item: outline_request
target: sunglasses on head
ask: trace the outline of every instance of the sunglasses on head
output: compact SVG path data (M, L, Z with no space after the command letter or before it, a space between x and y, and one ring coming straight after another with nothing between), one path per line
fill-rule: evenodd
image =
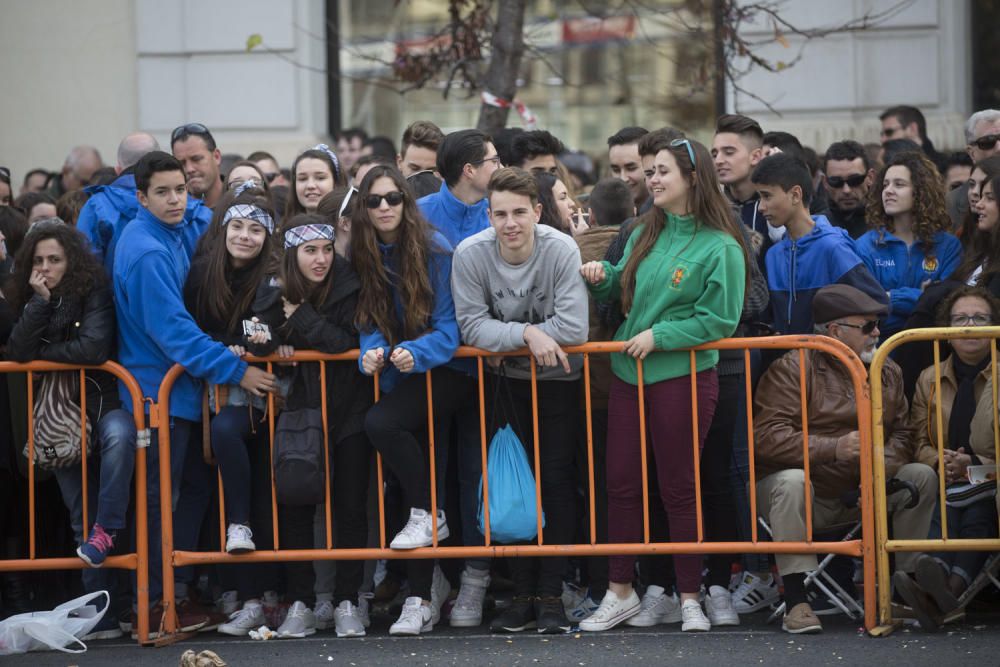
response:
M879 319L870 320L860 325L843 322L835 322L839 325L860 330L862 334L869 335L879 326Z
M190 123L176 127L171 134L171 143L174 143L189 135L212 136L210 131L205 125L198 123Z
M988 150L994 147L1000 139L1000 134L988 134L976 139L971 143L981 150Z
M687 139L676 139L670 142L670 146L673 147L685 146L687 150L688 155L692 165L692 167L696 166L696 162L695 155L691 142Z
M365 201L366 207L370 209L376 209L380 207L383 200L390 206L394 207L402 204L404 197L403 193L399 191L393 191L382 195L372 194L367 197Z
M339 208L338 214L338 218L344 217L352 199L353 195L359 191L352 185L345 195ZM380 203L376 205L376 207L381 204Z
M858 187L862 185L866 178L866 174L853 174L846 177L833 177L827 176L827 182L830 187L837 190L841 189L845 184L852 188Z
M5 167L0 167L0 176L9 180L10 178L10 172L9 168Z

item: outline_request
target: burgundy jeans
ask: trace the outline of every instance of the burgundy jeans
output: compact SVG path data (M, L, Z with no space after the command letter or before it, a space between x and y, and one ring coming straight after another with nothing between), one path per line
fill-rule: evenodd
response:
M669 520L671 541L692 543L697 540L693 435L690 375L645 385L645 411L648 437L647 446L655 453L656 469L661 498ZM614 377L610 390L607 451L609 538L610 543L633 543L642 541L643 531L642 508L642 482L638 399L637 387ZM715 411L718 389L716 370L697 373L699 453L703 445ZM678 592L697 593L701 583L702 555L674 555ZM609 581L617 583L632 583L636 556L614 556L609 559Z

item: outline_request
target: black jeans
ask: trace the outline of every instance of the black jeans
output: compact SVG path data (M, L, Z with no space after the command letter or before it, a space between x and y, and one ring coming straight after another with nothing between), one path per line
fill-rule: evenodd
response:
M539 443L534 443L532 423L532 395L531 382L527 380L503 379L491 374L487 379L488 396L497 396L498 383L505 383L510 390L500 387L496 406L490 409L488 435L509 423L526 449L530 463L534 469L534 451L537 444L541 469L541 490L545 524L543 534L544 544L571 544L574 532L576 502L575 491L576 425L574 421L579 419L579 380L564 381L558 380L538 381L537 386ZM567 557L527 558L513 558L510 563L515 595L519 597L555 597L561 595L563 575L567 566Z
M391 392L383 396L368 412L365 419L365 429L375 449L382 455L384 463L398 480L401 487L404 507L431 510L430 483L427 430L427 395L425 374L420 373L407 376ZM458 410L475 402L478 394L475 380L463 373L446 367L438 367L431 372L432 380L437 488L443 488L445 468L441 464L446 458L453 416ZM434 564L433 559L415 559L406 562L411 594L429 600ZM401 518L405 524L408 509ZM439 497L438 508L444 507Z
M706 541L739 542L739 533L736 502L730 474L736 419L745 381L743 373L732 375L723 375L718 377L719 390L717 407L701 454L700 469L702 496L704 534ZM733 556L729 554L712 554L706 557L708 572L706 587L714 585L728 587Z

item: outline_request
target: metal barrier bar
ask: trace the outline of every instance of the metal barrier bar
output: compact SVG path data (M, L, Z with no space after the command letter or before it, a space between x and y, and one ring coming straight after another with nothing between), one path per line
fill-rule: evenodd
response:
M865 471L870 470L870 414L864 366L848 348L836 340L818 336L793 336L747 339L727 339L694 349L742 349L747 370L747 415L751 472L751 506L756 516L756 491L749 349L811 349L828 353L844 364L852 378L858 401L859 431L862 443L862 487L861 502L862 520L866 528L863 538L841 542L814 542L810 525L804 542L759 542L755 524L751 542L705 542L702 525L697 379L694 351L690 352L693 442L696 486L697 540L689 543L650 543L645 387L642 361L637 359L640 452L642 475L643 513L643 542L624 544L598 544L596 537L595 496L590 368L590 354L620 352L625 343L601 342L563 348L567 354L584 354L584 402L587 422L588 480L591 503L589 544L546 545L543 535L539 427L538 366L525 349L495 354L472 348L460 348L455 357L477 359L480 430L484 496L488 499L487 448L484 359L511 356L529 356L531 373L531 402L538 532L536 544L492 545L487 502L485 506L486 520L484 546L439 546L436 539L437 507L432 373L426 373L429 443L430 488L434 530L433 546L405 551L386 549L384 491L380 457L378 461L379 547L358 549L330 548L329 530L326 549L279 550L259 551L235 556L218 552L197 552L174 550L170 522L164 522L164 600L173 600L173 568L193 564L325 560L503 557L520 556L747 553L830 553L865 558L867 572L874 572L872 485ZM161 503L169 503L169 469L162 464L169 459L169 429L161 429L161 473L165 480L161 486ZM297 352L292 361L356 361L358 350L329 356L311 351ZM160 390L159 413L169 415L169 395L173 384L183 371L178 365L168 373ZM866 623L871 628L874 622L874 576L865 579ZM251 363L270 363L279 359L247 357ZM808 447L806 453L807 495L809 490ZM800 395L805 400L804 370ZM326 512L330 516L330 495L328 489ZM177 620L165 614L165 625ZM324 406L326 399L326 384L322 381ZM375 394L378 401L378 380L375 376Z
M0 572L18 572L56 570L81 570L89 567L78 557L38 558L36 548L36 514L34 460L34 402L35 394L33 373L56 372L79 372L80 379L81 442L84 454L81 459L82 493L82 539L86 541L90 528L89 497L86 446L86 371L102 371L108 373L123 383L129 392L134 406L144 404L141 388L129 372L117 363L109 362L96 366L67 364L45 361L35 361L24 363L0 361L0 374L25 373L27 377L28 467L29 558L0 560ZM135 519L136 551L109 556L103 563L106 568L131 570L136 572L137 618L137 634L141 644L149 636L148 527L146 496L146 444L148 440L145 414L141 411L132 410L137 433L137 445L134 474L135 486ZM93 438L97 437L96 424L91 424Z
M984 539L956 539L947 537L946 494L942 408L940 397L941 381L940 341L963 339L989 339L992 370L992 386L994 451L996 456L994 463L1000 475L1000 433L997 421L997 339L1000 335L1000 326L984 327L957 327L913 329L895 334L878 347L871 363L871 407L873 414L873 461L872 465L875 507L874 518L877 525L875 542L878 614L878 627L872 629L873 634L887 634L897 625L892 616L889 553L898 552L1000 550L1000 538ZM941 539L901 540L888 538L887 498L886 494L884 402L882 371L892 352L905 344L920 341L933 341L934 362L935 414L937 421L938 487L942 532Z

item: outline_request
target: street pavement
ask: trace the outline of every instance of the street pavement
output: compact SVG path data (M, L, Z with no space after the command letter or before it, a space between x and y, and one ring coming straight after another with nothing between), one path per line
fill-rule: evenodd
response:
M602 633L573 633L557 636L524 633L517 635L490 635L481 628L455 629L445 626L418 638L388 637L389 618L377 618L365 639L337 639L331 629L306 639L259 642L206 633L164 648L142 648L123 640L93 642L86 654L33 653L28 655L0 658L0 665L59 666L177 666L183 651L210 649L232 666L276 665L409 666L424 665L520 665L617 666L678 664L717 667L764 665L806 665L810 667L856 665L875 667L894 665L949 667L960 665L1000 665L1000 614L972 614L964 621L934 635L903 627L885 638L869 638L857 624L843 617L823 617L824 634L809 636L794 636L783 633L778 624L767 625L765 612L743 617L743 626L715 629L703 634L681 633L678 625L617 629Z

